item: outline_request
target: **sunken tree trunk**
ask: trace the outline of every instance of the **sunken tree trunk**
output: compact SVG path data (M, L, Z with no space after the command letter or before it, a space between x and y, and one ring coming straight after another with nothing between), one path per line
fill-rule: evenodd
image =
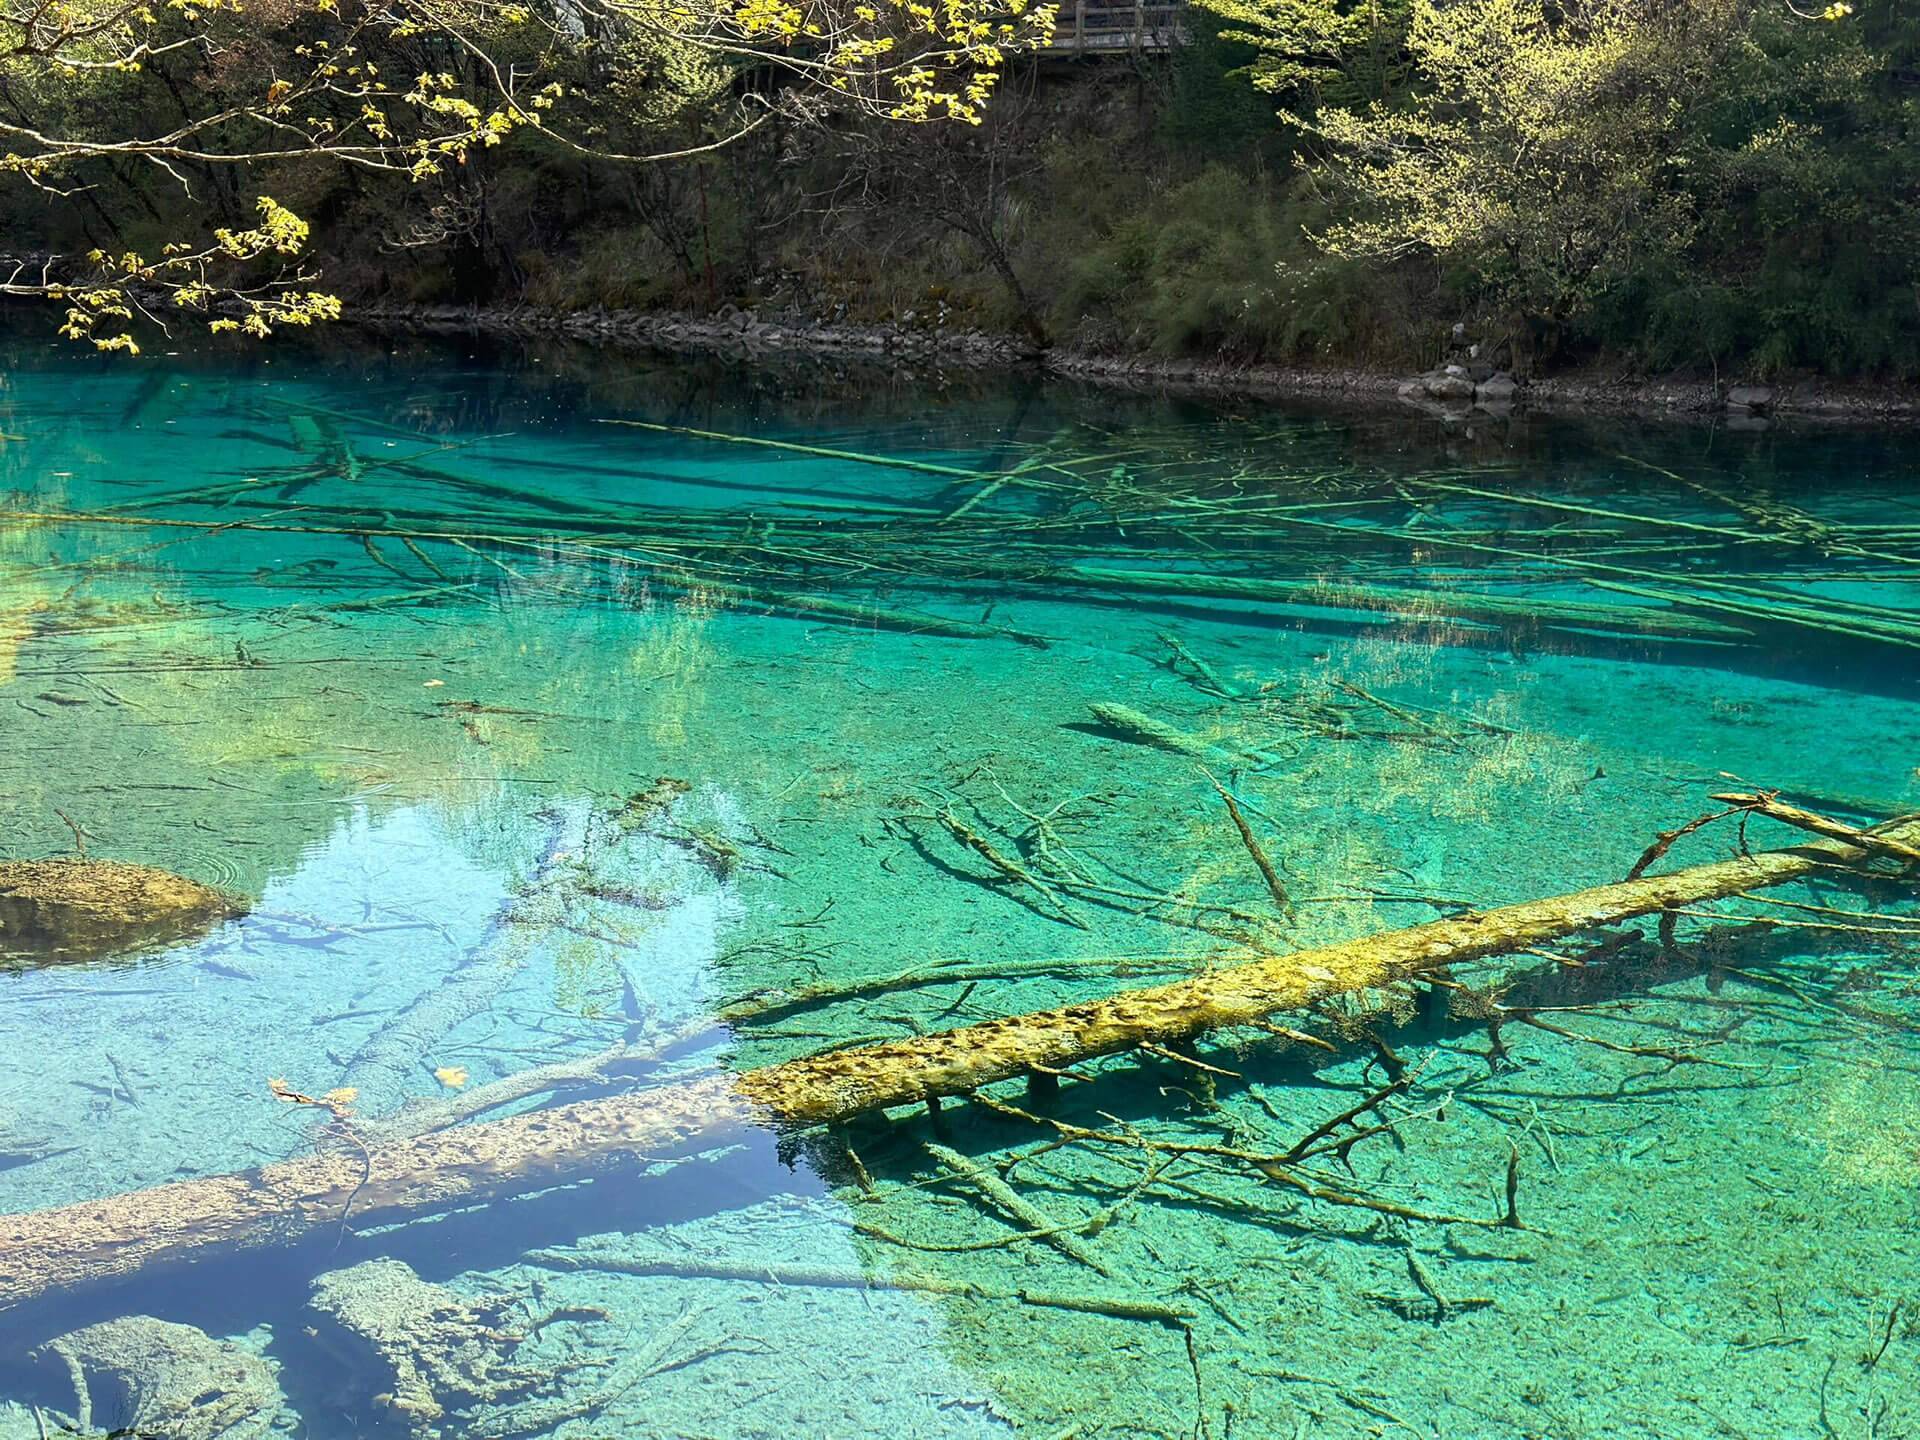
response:
M755 1124L795 1127L829 1124L1149 1045L1162 1045L1482 958L1517 951L1590 929L1790 881L1818 870L1885 860L1884 841L1908 847L1920 840L1920 819L1872 831L1882 845L1827 840L1457 917L1219 970L1197 978L945 1032L583 1102L367 1147L286 1161L253 1171L180 1182L60 1208L0 1217L0 1310L51 1292L225 1253L287 1244L321 1227L381 1223L563 1184L714 1145L729 1132Z

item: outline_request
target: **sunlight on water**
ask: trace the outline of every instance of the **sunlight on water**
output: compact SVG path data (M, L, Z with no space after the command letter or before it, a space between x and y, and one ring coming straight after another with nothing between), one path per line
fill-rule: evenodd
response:
M0 1440L79 1432L219 1437L480 1436L1884 1436L1920 1434L1916 1173L1920 1171L1920 912L1899 880L1901 835L1770 888L1561 936L1184 1042L1173 1034L965 1098L786 1133L722 1121L732 1073L1063 1006L1296 950L1621 881L1662 837L1653 875L1810 840L1801 830L1710 798L1769 792L1850 832L1920 809L1920 538L1911 439L1482 420L1449 434L1427 420L1190 407L1012 383L941 389L551 353L471 359L456 351L98 364L26 346L0 384L0 863L74 856L151 866L218 888L242 914L104 957L53 948L60 916L0 897ZM620 1127L679 1096L695 1119L670 1133Z

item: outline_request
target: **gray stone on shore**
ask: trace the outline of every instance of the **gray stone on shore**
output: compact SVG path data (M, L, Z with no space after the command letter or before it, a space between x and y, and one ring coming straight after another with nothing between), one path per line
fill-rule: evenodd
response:
M1501 373L1492 375L1475 386L1475 402L1483 407L1508 406L1513 405L1519 386L1511 375Z

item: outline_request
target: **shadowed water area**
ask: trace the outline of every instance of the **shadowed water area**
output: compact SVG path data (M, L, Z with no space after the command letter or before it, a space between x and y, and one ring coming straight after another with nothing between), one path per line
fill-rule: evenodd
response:
M0 927L0 1259L29 1214L322 1153L368 1173L387 1148L594 1097L674 1094L799 1057L957 1030L1364 936L1810 841L1803 829L1712 796L1769 794L1850 834L1920 810L1920 440L1907 436L1342 415L1164 402L1007 381L957 383L463 347L93 361L21 342L0 385L0 862L78 856L158 868L217 889L240 911L109 955L56 954ZM0 1438L118 1432L197 1437L508 1436L1893 1437L1919 1434L1920 916L1897 849L1817 864L1790 882L1567 935L1269 1017L823 1128L721 1127L587 1175L496 1176L458 1203L360 1222L354 1196L281 1232L48 1290L20 1279L0 1317ZM112 1244L67 1231L78 1275Z

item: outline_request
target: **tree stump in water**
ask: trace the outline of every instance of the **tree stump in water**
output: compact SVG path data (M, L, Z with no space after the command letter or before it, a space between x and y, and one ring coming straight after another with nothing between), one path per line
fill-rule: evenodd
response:
M519 1328L510 1324L521 1298L510 1295L489 1300L469 1300L443 1286L423 1281L406 1263L393 1259L375 1259L316 1277L308 1307L308 1332L340 1367L330 1386L335 1400L364 1405L367 1413L400 1421L417 1440L537 1434L550 1426L517 1423L513 1417L555 1416L553 1423L598 1409L598 1403L522 1406L536 1392L559 1392L571 1365L557 1368L519 1364L511 1357L544 1326L530 1314ZM564 1318L605 1317L597 1312L580 1311Z
M35 964L88 960L184 938L245 910L234 898L199 883L161 870L118 862L83 859L0 860L0 961Z

